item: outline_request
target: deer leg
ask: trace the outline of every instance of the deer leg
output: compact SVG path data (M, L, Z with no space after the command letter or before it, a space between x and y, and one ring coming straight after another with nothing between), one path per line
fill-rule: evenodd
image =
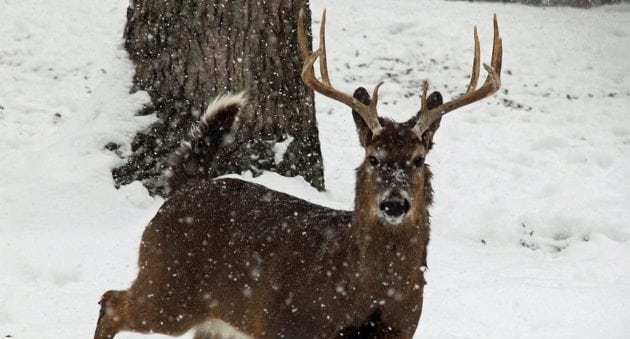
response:
M160 309L168 305L148 303L142 297L138 297L138 292L134 293L133 287L128 290L120 291L111 290L106 292L99 303L101 307L100 313L95 332L94 339L113 339L118 332L123 331L129 331L141 333L148 333L152 332L170 335L180 335L187 331L200 322L198 318L188 318L184 320L177 319L180 313L174 312L169 308L165 314L161 314ZM189 310L181 314L194 314Z
M94 339L111 339L122 329L127 321L127 310L129 291L118 291L110 290L103 295L99 303L101 307L94 336Z

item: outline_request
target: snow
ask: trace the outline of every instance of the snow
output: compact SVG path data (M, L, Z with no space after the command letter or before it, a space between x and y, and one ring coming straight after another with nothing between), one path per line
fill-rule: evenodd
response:
M420 82L426 79L448 99L464 91L472 59L472 26L478 26L483 61L489 60L493 13L497 13L504 44L503 87L498 95L447 115L435 138L436 145L426 161L433 166L435 197L423 316L415 338L628 338L630 331L630 4L623 4L590 9L542 8L511 4L400 0L395 3L371 0L337 2L318 0L310 1L316 19L325 5L328 10L327 44L332 82L349 93L358 86L371 87L383 79L379 111L400 121L418 109ZM0 3L0 187L0 335L21 338L84 338L92 336L98 312L97 300L106 289L126 288L137 273L136 258L140 234L163 200L150 197L139 182L114 190L110 170L122 161L103 146L110 141L122 144L125 153L135 132L156 118L133 116L149 99L145 92L130 93L133 69L121 44L127 1L79 1L5 0ZM352 208L355 169L363 156L348 108L318 95L316 101L328 192L315 192L301 178L282 178L270 172L253 180L247 173L243 177L333 208ZM146 338L140 334L122 333L117 338Z

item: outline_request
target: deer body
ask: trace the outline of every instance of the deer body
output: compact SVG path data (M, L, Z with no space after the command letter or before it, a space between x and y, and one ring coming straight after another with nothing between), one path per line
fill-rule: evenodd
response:
M139 261L140 273L128 292L128 309L124 314L139 315L125 320L134 331L179 334L211 318L218 318L255 337L330 338L347 325L362 326L374 314L380 314L384 322L407 328L408 333L413 333L420 313L423 283L421 271L426 244L403 233L382 237L382 229L358 235L351 212L328 209L258 185L234 179L190 182L168 199L143 233ZM409 246L397 245L402 236ZM190 204L179 204L185 196ZM368 236L378 241L379 245L369 240ZM255 201L256 209L250 209ZM396 310L388 313L388 307ZM400 313L407 315L398 319Z
M139 275L130 288L123 291L108 291L103 296L94 339L111 339L120 331L155 332L176 336L196 327L195 339L231 337L218 329L227 323L245 337L262 338L412 338L421 315L430 224L428 209L432 202L431 171L424 161L433 144L433 137L445 113L494 93L499 87L502 49L495 17L495 39L491 66L485 66L489 74L481 88L475 90L479 68L478 40L475 33L475 57L470 85L463 97L444 103L437 91L428 96L426 83L421 98L421 110L407 122L399 123L377 117L378 84L371 97L365 89L359 87L351 97L330 86L325 59L324 36L325 15L322 20L320 49L312 53L307 52L301 14L298 37L304 64L302 78L308 86L351 107L361 145L365 151L365 158L357 170L354 210L350 212L327 208L254 184L235 179L209 179L204 175L211 166L217 150L230 140L238 125L238 115L245 103L241 96L225 97L212 103L174 157L171 166L173 172L168 181L170 194L143 234L139 256ZM322 81L315 78L312 64L319 56Z

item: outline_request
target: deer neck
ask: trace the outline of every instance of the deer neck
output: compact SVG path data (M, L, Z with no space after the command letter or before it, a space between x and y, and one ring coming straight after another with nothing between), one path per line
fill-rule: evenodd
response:
M352 246L356 251L357 258L355 258L357 262L364 262L367 264L374 262L383 262L382 259L373 262L372 257L377 256L381 258L388 257L397 258L403 256L408 260L415 260L417 254L423 251L428 241L429 222L427 214L423 211L419 211L398 225L392 225L381 221L378 217L355 215L353 219L350 235Z
M426 249L429 239L429 217L427 206L423 204L420 208L411 211L411 215L398 225L392 225L384 222L375 213L357 213L357 211L364 211L364 206L356 206L352 224L349 232L350 242L349 261L355 264L360 274L372 274L386 272L396 266L396 273L404 275L409 274L421 267L426 266ZM358 198L355 204L361 204ZM425 199L424 195L418 198Z
M424 285L423 271L426 266L426 248L428 241L428 222L418 218L410 222L397 225L388 225L374 218L355 215L350 230L350 243L347 262L350 266L347 278L349 285L348 289L356 293L355 297L363 302L374 306L391 297L390 292L403 298L414 299L416 291Z

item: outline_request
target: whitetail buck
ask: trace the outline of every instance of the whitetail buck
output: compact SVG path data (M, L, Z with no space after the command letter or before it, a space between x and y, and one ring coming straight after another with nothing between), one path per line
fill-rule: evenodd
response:
M321 25L319 50L308 52L304 31L303 16L299 16L298 39L303 62L302 78L310 88L351 107L365 158L357 171L354 211L332 210L255 184L234 179L206 179L197 172L233 131L245 101L241 96L223 97L211 105L173 160L173 176L169 183L172 192L144 232L140 248L138 277L127 291L107 291L102 298L95 339L113 338L119 331L154 332L175 336L196 328L195 338L243 336L253 338L412 338L421 315L430 224L428 208L432 201L431 172L425 161L442 116L448 112L491 95L500 87L502 45L495 16L492 59L485 82L477 89L479 73L479 44L476 31L473 67L469 86L464 95L445 104L437 91L427 97L426 82L421 95L421 110L404 124L377 117L378 84L370 97L364 88L357 89L352 96L340 92L331 85L327 72L324 36L325 12ZM319 58L321 80L316 78L312 65ZM230 327L233 332L221 332Z

